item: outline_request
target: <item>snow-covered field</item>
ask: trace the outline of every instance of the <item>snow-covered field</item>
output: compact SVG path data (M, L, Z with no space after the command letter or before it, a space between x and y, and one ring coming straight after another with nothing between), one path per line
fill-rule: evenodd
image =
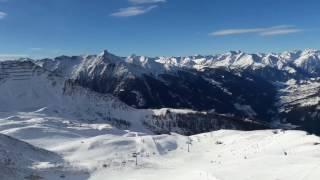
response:
M126 130L120 130L106 123L85 123L73 118L50 114L45 109L32 112L0 112L0 133L22 140L43 149L39 149L16 140L6 141L0 136L0 153L8 151L5 157L12 159L9 169L1 168L1 179L21 179L25 177L34 178L41 177L45 179L58 179L123 180L173 179L178 180L202 180L267 179L282 180L286 179L317 180L320 176L320 138L301 131L290 131L272 130L247 132L224 130L187 137L176 134L168 135L154 135L148 132L143 133ZM137 167L135 163L135 159L132 154L139 152ZM190 153L187 144L191 140ZM0 165L4 166L3 158ZM10 145L9 149L6 144Z

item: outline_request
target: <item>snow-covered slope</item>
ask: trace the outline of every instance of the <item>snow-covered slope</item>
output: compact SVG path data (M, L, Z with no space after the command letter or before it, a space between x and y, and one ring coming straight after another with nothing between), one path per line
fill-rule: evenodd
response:
M289 111L296 106L301 106L299 107L318 105L320 100L320 97L316 95L318 95L320 87L320 84L319 79L314 79L313 77L313 79L302 81L297 81L293 79L290 80L284 83L276 84L281 87L279 93L280 97L279 98L279 105L281 106L280 110L283 111Z
M232 129L252 130L268 128L267 124L254 119L256 115L271 108L262 106L261 102L265 105L274 103L270 95L274 93L272 87L278 88L278 107L286 112L292 106L318 106L315 102L310 103L317 91L317 80L278 82L271 86L268 81L244 71L235 70L230 67L225 70L216 67L212 69L203 68L209 57L199 56L190 57L183 60L183 65L178 61L163 59L132 56L124 59L105 52L97 56L63 57L53 60L43 60L35 62L30 60L0 62L0 134L0 152L0 179L46 179L50 180L65 179L71 180L134 179L176 179L187 180L210 179L307 179L316 180L319 176L320 138L301 131L292 131L270 130L245 132L222 130L214 132L209 131L225 128ZM130 93L126 88L137 79L149 88L160 89L167 86L169 90L180 89L184 90L167 98L176 96L180 103L184 102L178 94L189 91L194 96L185 104L192 103L197 104L198 100L211 99L217 108L204 111L166 108L160 109L137 109L129 106L110 94L97 91L103 86L114 87L124 94ZM262 55L250 55L238 52L233 52L234 59L230 58L227 62L233 62L245 69L252 67L257 62L263 67L264 62L258 60ZM137 91L133 94L156 92L152 96L160 96L160 91ZM169 132L176 132L183 134L207 133L190 136L181 135ZM280 66L276 60L270 57L267 61ZM222 107L232 113L219 114ZM85 80L93 84L88 87L80 82ZM137 166L135 160L132 153L137 153ZM159 86L159 82L166 84L166 86ZM155 78L147 83L148 78ZM194 66L191 70L184 68ZM292 62L295 56L291 54ZM158 100L166 101L162 97ZM202 106L209 105L202 102ZM209 87L209 92L204 90ZM155 133L167 133L161 135ZM245 118L249 116L253 119Z
M192 113L183 113L189 111L181 110L176 113L180 119L185 119L189 118L187 125L174 123L176 121L180 121L175 117L171 117L163 118L164 115L157 113L163 110L141 109L136 109L127 105L111 95L98 93L78 85L76 82L57 75L56 72L52 72L42 68L27 59L23 61L19 61L5 62L5 67L1 71L7 75L0 82L0 99L2 103L0 105L0 112L40 112L45 115L60 117L64 118L67 117L79 120L85 122L109 122L111 125L121 129L129 129L142 132L149 132L148 128L156 132L168 132L171 127L175 129L175 132L192 134L226 127L234 129L256 129L266 128L266 126L257 124L253 128L248 125L256 123L248 122L240 119L236 120L228 117L222 118L215 116L207 116L200 113L197 115L203 119L202 126L198 126L202 123L190 118L189 116L198 117L194 115L196 111ZM207 122L205 129L203 122Z
M75 169L66 162L61 156L56 153L33 146L29 144L5 135L0 134L0 179L6 180L35 179L58 179L63 176L68 176L76 179L83 180L88 178L88 175L79 169Z
M137 179L141 180L154 179L167 179L188 180L209 179L218 180L223 179L227 180L236 179L281 179L286 180L297 179L316 180L319 175L320 145L320 138L300 131L291 131L271 130L246 132L222 130L188 137L176 134L166 135L153 135L132 131L125 131L110 127L108 124L78 123L69 119L56 119L46 116L41 118L40 111L31 113L20 113L15 117L10 117L12 121L0 120L0 127L8 129L0 132L19 137L33 144L59 154L65 161L67 166L58 168L47 163L38 163L34 171L27 171L24 175L37 175L49 180L64 178L70 180L82 179L95 180L102 180L106 178L113 180L120 180ZM27 123L48 128L42 132L36 128L31 131L20 131ZM4 177L17 177L16 175L23 168L19 168L10 174L5 171ZM136 159L132 154L138 152L136 166ZM50 156L45 156L45 160L52 160ZM191 142L188 153L187 142ZM35 162L43 162L37 157ZM12 133L11 129L15 129L17 133ZM2 119L8 115L1 114ZM41 158L41 153L36 152L35 157L39 154ZM12 162L19 162L22 158ZM12 126L21 126L16 129Z
M128 156L120 151L119 156L112 155L112 160L106 161L108 168L100 168L89 180L99 180L107 176L113 180L118 180L137 179L141 180L154 179L196 180L203 179L208 180L259 179L263 180L276 179L299 179L314 180L318 178L320 165L318 162L320 155L319 150L320 146L315 144L320 140L315 136L307 136L304 132L290 131L285 132L275 131L262 131L248 132L226 131L218 131L216 132L197 135L190 138L176 135L169 137L153 137L153 141L159 146L163 146L160 149L166 153L160 156L152 154L154 150L152 146L144 150L141 156L139 156L139 166L135 167L132 157ZM148 146L150 137L139 137L139 143ZM126 163L120 164L115 163L118 156ZM186 143L191 140L190 153ZM150 156L145 155L150 153Z
M131 130L122 130L112 126L107 122L87 122L69 117L60 117L55 113L48 115L47 108L34 112L1 112L0 117L0 132L28 142L36 146L47 149L43 150L0 134L0 151L5 153L0 155L0 162L7 162L9 156L14 167L5 165L0 176L4 179L22 179L26 177L42 177L49 180L63 179L72 180L102 180L106 178L113 180L120 180L137 179L141 180L154 179L175 179L179 180L218 179L277 179L290 180L296 178L310 180L316 180L319 175L320 145L320 138L300 131L291 131L271 130L243 132L223 130L196 135L190 137L176 134L154 135ZM138 162L137 167L134 155L135 151L139 153L137 158ZM187 142L191 142L189 149L189 153ZM25 164L29 164L27 170ZM158 115L164 114L160 111Z

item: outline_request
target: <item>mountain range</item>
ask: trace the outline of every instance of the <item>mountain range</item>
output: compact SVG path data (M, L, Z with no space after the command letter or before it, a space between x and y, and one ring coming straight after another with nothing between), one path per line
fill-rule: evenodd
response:
M278 53L262 54L251 54L238 51L233 51L225 54L206 56L199 55L184 57L149 57L132 55L128 57L117 56L106 51L98 55L70 56L34 60L26 58L18 60L0 61L0 110L12 110L41 109L49 113L72 114L87 120L107 120L123 128L130 127L158 133L167 132L176 132L186 134L195 134L223 128L247 130L273 128L289 128L306 130L311 133L320 134L319 112L320 64L320 50L306 50Z

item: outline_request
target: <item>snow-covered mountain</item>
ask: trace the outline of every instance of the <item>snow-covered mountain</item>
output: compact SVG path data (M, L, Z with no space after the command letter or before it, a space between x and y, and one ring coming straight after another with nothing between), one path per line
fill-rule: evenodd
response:
M198 55L183 57L149 57L132 55L128 57L119 57L111 54L106 50L99 55L77 56L67 57L69 56L61 56L54 59L49 59L37 60L38 64L50 70L54 70L69 76L72 77L76 76L80 73L81 69L89 69L96 65L106 63L113 63L125 66L131 73L138 74L159 74L183 68L187 68L200 70L207 68L217 68L221 67L231 69L250 69L255 70L267 67L293 74L305 73L309 75L317 76L319 72L320 52L319 50L308 49L303 51L298 50L291 52L260 54L250 54L239 51L234 51L224 54L205 56Z
M52 111L60 111L86 114L94 120L97 113L104 118L110 118L123 124L133 124L131 119L142 119L142 123L149 122L157 122L152 119L155 110L142 110L167 108L180 109L191 109L197 112L197 117L209 117L208 122L198 129L180 127L186 133L198 133L227 126L225 121L218 126L212 126L212 119L224 120L226 116L231 123L233 118L243 123L248 119L264 126L285 124L315 133L320 133L320 128L316 120L319 115L318 109L319 73L320 51L314 50L306 50L271 54L248 54L240 51L212 56L166 57L157 57L153 58L133 55L128 57L120 57L105 51L98 55L74 56L62 56L52 59L33 60L29 59L24 59L17 61L4 61L0 63L0 97L2 110L19 110L48 108ZM164 129L155 128L153 124L148 127L166 132L176 124L167 124ZM187 115L194 118L194 113ZM230 127L237 128L233 123ZM208 114L203 116L202 111Z
M2 112L17 112L40 111L48 115L54 114L58 116L76 118L80 121L89 122L87 121L98 122L108 122L121 129L128 129L143 132L148 132L152 130L155 132L168 132L173 131L185 134L192 134L225 128L240 129L247 130L268 128L268 126L262 123L256 122L250 122L240 118L239 119L229 116L220 116L213 112L204 114L200 112L189 110L159 109L136 109L129 106L110 94L103 94L82 86L72 79L69 79L54 71L50 71L34 63L34 61L28 60L0 62L0 70L3 75L0 81L0 99L1 103L0 108ZM195 119L189 118L188 123L176 122L182 119L186 119L190 116L200 118L204 121L199 121ZM98 65L92 67L97 69Z
M128 179L168 179L172 178L184 180L203 179L295 179L318 179L319 137L301 131L263 130L272 127L304 129L312 133L320 133L319 120L319 87L318 69L319 51L307 50L275 54L248 54L241 52L231 52L223 55L209 56L171 57L158 57L154 58L138 56L120 57L105 51L99 55L81 56L63 56L52 59L35 60L27 59L0 62L0 179L44 179L53 180L64 179L73 180ZM222 130L211 132L220 129L257 130L248 132Z
M105 51L98 55L75 56L71 57L63 56L52 59L44 59L35 61L36 64L45 69L69 80L81 86L103 94L111 94L130 106L137 108L150 109L168 108L183 109L192 109L198 111L215 112L219 114L228 114L239 119L248 118L269 123L280 122L293 124L315 133L320 133L320 126L310 128L309 124L316 125L313 120L317 119L317 99L303 98L297 103L289 104L292 108L288 111L281 111L287 104L283 104L281 99L288 98L286 92L290 91L292 82L297 82L293 86L310 81L312 87L316 86L320 74L320 50L309 50L278 53L261 54L250 54L239 51L234 51L224 54L208 56L168 57L149 57L132 55L128 57L117 56ZM298 116L293 115L298 109L311 107L313 116L304 111ZM296 88L295 93L305 94L303 88ZM316 87L313 95L308 97L318 97ZM315 102L310 105L310 101Z

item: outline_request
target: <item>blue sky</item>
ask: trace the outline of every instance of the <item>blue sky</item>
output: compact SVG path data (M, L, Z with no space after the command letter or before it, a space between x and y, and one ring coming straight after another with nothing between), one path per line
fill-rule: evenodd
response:
M240 50L248 52L278 52L287 50L313 48L320 49L320 1L315 0L182 0L0 0L0 57L12 56L51 57L63 54L69 55L88 54L94 54L106 49L115 54L126 56L131 54L146 55L150 56L165 55L169 56L174 55L211 54L221 53L231 50Z

